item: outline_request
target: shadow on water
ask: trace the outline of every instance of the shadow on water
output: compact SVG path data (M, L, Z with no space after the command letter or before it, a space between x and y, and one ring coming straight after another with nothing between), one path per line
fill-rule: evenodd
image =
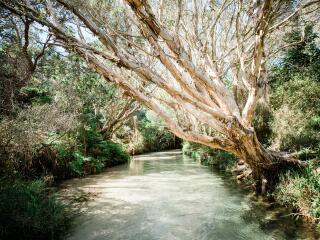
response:
M72 179L64 183L60 191L61 198L78 213L73 222L73 226L67 238L80 240L101 239L151 240L156 239L174 240L201 239L205 240L218 239L291 239L319 239L319 236L312 227L293 220L284 209L256 197L248 191L243 190L232 181L228 175L206 167L187 157L181 155L181 151L160 152L135 156L129 164L111 168L99 175L95 175L80 179Z
M285 208L276 203L254 193L251 187L242 185L241 187L233 178L231 174L212 167L209 169L215 174L219 175L223 181L223 186L233 195L238 195L250 204L250 208L242 213L241 217L246 224L258 223L260 229L267 234L272 232L282 239L320 239L320 233L317 229L317 225L304 222L301 218L295 218L290 209Z

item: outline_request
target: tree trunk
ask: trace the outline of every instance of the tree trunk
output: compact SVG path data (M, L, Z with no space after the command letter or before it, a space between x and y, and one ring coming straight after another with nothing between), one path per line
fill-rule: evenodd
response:
M275 186L279 179L280 173L284 170L291 168L297 169L298 168L302 168L306 166L306 163L294 158L287 153L279 152L275 152L264 148L257 138L255 132L250 133L252 134L246 134L236 141L238 149L237 150L238 154L236 154L248 164L252 171L252 176L255 181L256 185L256 191L263 194L267 192L271 192L274 190Z

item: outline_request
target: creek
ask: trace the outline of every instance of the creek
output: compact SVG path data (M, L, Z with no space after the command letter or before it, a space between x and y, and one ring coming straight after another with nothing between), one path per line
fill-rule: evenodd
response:
M159 152L135 156L128 164L111 168L100 174L78 179L67 180L62 184L59 194L66 200L73 199L78 212L72 223L72 227L66 237L70 240L161 240L215 240L224 239L228 240L247 239L259 240L266 239L320 239L319 235L312 226L294 220L285 210L254 196L250 191L243 190L232 181L230 177L202 165L187 156L183 156L179 150Z

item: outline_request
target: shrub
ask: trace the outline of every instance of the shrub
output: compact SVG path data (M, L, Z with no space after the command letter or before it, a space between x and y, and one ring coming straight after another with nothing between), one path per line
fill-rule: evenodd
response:
M26 86L21 88L20 90L20 94L22 95L19 100L25 104L26 105L32 105L30 104L38 105L49 104L53 102L53 100L49 93L48 89L47 89L42 86L32 85L30 86Z
M209 147L199 144L188 142L184 141L186 142L183 142L183 153L195 159L199 159L203 165L213 165L218 167L219 169L224 170L234 165L236 158L235 156L227 152L219 150L213 149Z
M89 149L84 154L83 149L79 149L73 152L73 159L69 162L70 176L81 176L89 174L93 174L101 171L105 167L109 167L128 162L130 158L129 154L126 152L120 144L109 141L102 141L96 143Z
M167 149L171 149L175 148L175 136L170 132L166 130L162 127L152 125L151 123L146 121L142 121L139 125L139 129L142 135L143 139L143 144L146 151L158 151Z
M271 97L272 103L274 107L273 114L272 128L273 132L272 147L278 150L291 150L298 151L302 148L306 147L311 148L315 148L319 146L320 134L319 135L320 125L320 102L318 97L320 93L319 84L311 78L306 77L296 76L291 80L286 82L286 84L278 87L275 90ZM276 105L281 104L280 107Z
M70 168L71 172L71 175L81 176L86 174L90 174L91 172L91 168L89 173L88 171L85 171L85 167L86 163L90 163L92 159L91 157L87 157L83 155L80 151L76 150L73 154L74 159L69 163Z
M141 110L137 113L137 117L138 121L136 126L134 121L128 121L128 123L117 131L115 136L118 142L123 143L128 151L133 154L138 154L146 152L158 151L179 148L181 145L180 139L176 137L170 132L166 128L163 122L151 111Z
M97 146L101 151L101 152L98 156L98 158L102 160L106 166L111 166L127 162L130 158L130 156L120 144L112 142L113 141L101 141Z
M21 110L16 117L13 119L7 117L2 119L0 122L0 174L8 175L17 171L29 176L46 173L47 169L43 169L47 166L51 164L53 158L48 159L45 155L45 150L53 150L52 145L74 126L75 118L71 113L61 113L63 112L58 105L52 104L45 104L41 106L37 106ZM40 172L36 170L40 168Z
M319 99L320 91L319 83L320 71L320 50L317 44L318 36L314 33L312 25L306 25L302 32L300 28L286 34L285 42L290 43L295 42L303 36L303 40L286 49L284 56L280 61L276 61L272 69L269 80L272 88L272 93L270 97L273 115L271 123L272 131L271 147L275 150L301 152L297 155L305 159L319 155L320 127L320 103Z
M29 182L19 181L12 182L2 181L0 185L0 239L59 239L64 231L66 230L66 222L67 218L64 206L58 201L54 195L48 193L48 192L43 181L39 180Z
M314 169L313 165L311 164L302 172L288 172L282 176L281 175L280 181L276 188L275 192L273 194L276 200L280 203L284 205L291 206L298 211L297 218L301 215L304 217L315 220L316 219L320 220L320 175Z

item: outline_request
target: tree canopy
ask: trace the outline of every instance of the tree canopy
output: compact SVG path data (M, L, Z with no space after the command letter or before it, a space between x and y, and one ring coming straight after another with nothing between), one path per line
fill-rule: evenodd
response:
M319 7L319 1L283 1L277 0L255 1L226 0L220 1L148 1L138 0L114 1L26 1L20 0L10 1L2 0L1 4L8 10L17 15L32 20L45 27L55 38L55 44L78 53L88 64L93 69L107 80L116 83L129 95L158 114L174 134L186 140L228 151L247 161L258 179L263 178L273 181L270 169L277 172L284 163L301 165L300 161L266 150L258 141L252 124L258 100L268 92L267 63L284 45L276 39L283 29L294 22L303 23L303 14L315 14Z

